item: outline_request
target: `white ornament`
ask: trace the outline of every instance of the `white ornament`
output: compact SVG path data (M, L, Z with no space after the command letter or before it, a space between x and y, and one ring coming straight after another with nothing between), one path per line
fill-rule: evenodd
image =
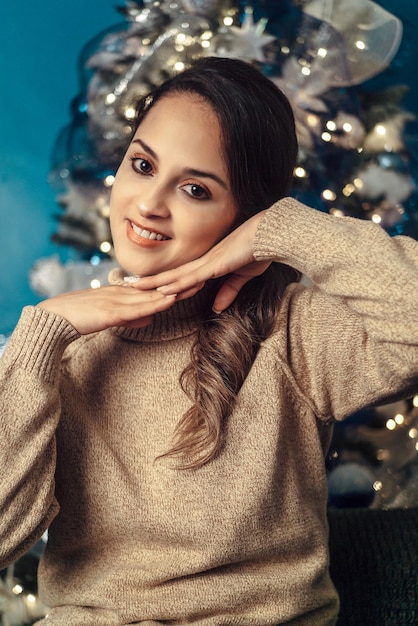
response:
M254 24L253 11L250 7L245 10L243 21L240 28L233 26L219 30L220 34L215 39L216 55L234 58L240 58L249 61L265 62L265 57L262 48L276 39L274 36L264 34L267 22L267 19L263 18L258 22Z

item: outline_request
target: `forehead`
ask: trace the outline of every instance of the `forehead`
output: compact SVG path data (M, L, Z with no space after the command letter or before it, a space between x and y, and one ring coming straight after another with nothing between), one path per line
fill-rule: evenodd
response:
M217 114L208 102L196 94L190 93L182 93L180 94L169 94L163 97L154 104L146 114L139 126L136 134L164 137L168 140L177 138L178 142L185 138L190 142L194 138L199 142L203 137L214 146L222 144L222 134Z

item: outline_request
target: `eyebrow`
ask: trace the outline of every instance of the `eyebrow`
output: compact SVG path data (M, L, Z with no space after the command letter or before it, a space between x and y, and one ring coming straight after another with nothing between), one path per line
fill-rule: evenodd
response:
M200 170L193 168L185 168L185 173L189 175L198 177L209 178L217 182L220 186L226 190L228 190L228 186L220 177L213 173ZM140 145L154 160L159 161L158 157L154 150L146 143L142 139L137 138L131 142L136 143Z

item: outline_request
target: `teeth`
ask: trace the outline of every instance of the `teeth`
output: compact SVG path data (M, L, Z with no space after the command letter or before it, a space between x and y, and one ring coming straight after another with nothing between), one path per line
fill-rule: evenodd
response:
M132 222L131 221L131 225L134 232L138 235L144 238L161 241L162 240L167 240L170 238L156 233L155 232L139 228L137 225Z

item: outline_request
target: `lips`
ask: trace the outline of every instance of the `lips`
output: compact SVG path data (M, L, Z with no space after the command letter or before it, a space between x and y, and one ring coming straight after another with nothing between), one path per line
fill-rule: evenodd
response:
M150 240L163 241L170 239L169 237L162 234L156 231L152 231L147 229L143 229L132 221L130 222L133 232L140 237Z

